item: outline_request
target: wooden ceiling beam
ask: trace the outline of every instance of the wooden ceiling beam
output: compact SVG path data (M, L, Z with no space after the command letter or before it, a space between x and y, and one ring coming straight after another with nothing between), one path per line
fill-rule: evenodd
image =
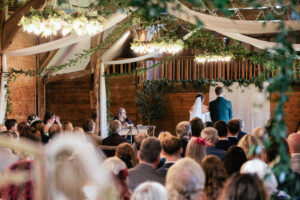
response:
M31 8L38 9L43 9L45 6L47 2L47 0L30 0L22 7L15 12L13 16L12 16L5 22L2 30L1 45L1 49L2 51L6 51L13 41L13 40L20 29L21 28L18 24L22 17L27 14L30 10Z

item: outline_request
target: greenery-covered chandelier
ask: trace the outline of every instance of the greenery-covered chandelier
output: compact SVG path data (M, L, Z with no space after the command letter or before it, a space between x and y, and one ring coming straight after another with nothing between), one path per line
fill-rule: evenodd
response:
M19 22L19 26L23 26L23 31L30 33L34 33L36 35L40 35L43 37L48 37L52 35L56 35L59 33L64 36L70 33L75 33L78 35L83 35L88 34L93 35L102 30L102 23L104 18L98 15L97 11L81 12L80 11L74 12L56 9L54 5L49 6L42 11L31 9L28 15L22 17L21 21Z

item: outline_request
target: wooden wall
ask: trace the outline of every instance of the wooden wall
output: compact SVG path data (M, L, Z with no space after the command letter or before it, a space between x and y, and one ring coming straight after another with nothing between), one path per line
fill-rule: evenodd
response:
M8 115L8 118L13 118L20 122L21 121L26 121L28 115L36 113L36 77L29 77L22 75L17 77L10 88L11 93L10 98L11 96L12 109L12 113ZM8 69L11 68L29 70L29 69L34 70L36 69L36 55L30 55L32 56L11 57L7 55L7 61ZM34 46L36 40L35 36L20 31L17 35L12 44L9 48L8 51L26 48L27 47Z
M288 129L288 133L292 133L295 131L297 124L300 120L300 85L296 85L294 86L293 87L293 91L294 92L290 93L289 100L286 104L284 108L284 110L286 114L285 118L287 125ZM276 104L274 101L276 99L276 95L271 95L271 112L273 116Z
M60 116L61 122L66 121L71 121L73 124L73 126L78 126L82 127L83 121L91 117L90 97L91 83L91 76L89 75L83 77L71 79L64 79L53 82L46 84L46 110L52 112L59 116Z
M131 76L127 76L113 77L110 78L110 82L111 108L110 110L113 116L117 116L119 108L123 107L124 108L126 109L127 115L133 122L136 126L137 122L136 104L135 101L137 86L137 80L136 76L132 75Z

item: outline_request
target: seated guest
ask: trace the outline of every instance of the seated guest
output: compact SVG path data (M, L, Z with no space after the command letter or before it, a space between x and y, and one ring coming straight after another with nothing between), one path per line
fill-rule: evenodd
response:
M258 177L256 175L244 174L242 174L236 173L227 180L223 189L220 196L219 196L218 200L267 200L269 199L265 190L265 188L262 181L260 181Z
M242 148L241 148L237 146L231 146L228 150L225 156L224 161L224 165L226 169L229 176L236 172L239 172L241 167L247 160L246 155Z
M201 119L197 117L194 117L190 122L191 126L191 130L192 136L197 137L199 137L201 133L201 131L205 128L203 123Z
M233 118L233 119L238 121L239 123L239 127L238 136L237 137L239 141L243 136L245 136L247 133L243 131L245 123L244 122L241 118Z
M126 165L128 169L135 167L137 165L137 161L134 150L129 143L122 143L118 145L115 154L115 156L121 159Z
M5 125L4 124L0 124L0 133L6 131L7 131L7 129Z
M68 132L72 132L73 128L73 126L71 122L69 121L65 121L64 123L63 121L62 127L62 131L65 132L65 131Z
M100 136L96 135L95 135L94 131L95 133L95 122L91 119L86 119L83 123L83 129L85 133L85 135L91 139L91 140L95 143L93 144L100 145L102 140Z
M216 156L210 155L205 157L201 164L205 173L206 178L204 192L202 196L202 200L216 200L219 195L228 176L227 172L222 161L218 158Z
M55 124L53 124L48 130L49 135L49 139L53 139L53 138L61 133L61 127L59 125Z
M165 161L164 165L157 170L159 173L164 175L165 177L166 175L168 170L176 161L180 159L181 152L182 151L181 144L181 143L178 137L173 136L169 136L162 141L162 151L165 156Z
M131 191L128 188L128 171L126 165L123 161L116 157L110 157L112 158L107 158L107 159L103 161L102 166L110 172L110 173L113 177L114 184L118 193L118 198L116 199L125 200L130 200L131 195Z
M300 174L300 131L296 132L298 133L293 133L288 136L287 142L288 144L291 157L290 164L291 162L291 169L296 173Z
M170 200L197 200L201 199L201 196L204 189L205 179L205 175L203 170L201 166L196 162L192 159L188 158L183 158L175 163L169 170L167 174L166 181L166 186Z
M118 114L119 115L115 117L114 120L119 120L121 123L123 127L127 127L129 124L133 124L131 120L127 117L125 108L120 108Z
M264 142L268 137L268 133L264 128L258 127L256 128L252 131L252 135L257 139L260 144L264 144Z
M262 145L260 145L255 137L249 134L247 134L239 141L237 146L241 147L244 151L246 155L248 161L249 160L256 158L264 159L264 149ZM251 150L251 148L255 148L255 150Z
M138 186L134 191L132 195L131 200L167 200L168 198L168 194L164 186L159 183L155 182L145 182Z
M6 120L5 121L5 125L7 129L8 132L9 130L9 132L13 137L14 138L20 137L17 135L17 120L13 119L8 119Z
M230 146L230 144L227 137L228 133L228 128L226 122L220 120L216 122L214 126L217 129L218 133L218 142L216 144L216 148L226 151L227 151Z
M165 180L164 181L164 176L155 171L160 160L161 145L158 139L157 139L153 137L149 137L149 138L144 139L141 146L140 151L138 154L139 164L135 167L129 170L129 187L132 191L140 184L147 181L153 181L158 182L162 184L164 184Z
M179 123L178 123L176 127L176 134L179 139L180 139L183 150L182 155L180 156L184 157L185 156L186 148L187 145L190 138L191 132L191 126L189 122L187 121L183 121Z
M56 117L55 114L51 112L46 112L44 116L44 121L43 119L44 125L44 132L47 136L48 134L48 129L55 123L56 123L60 126L61 126L60 119L57 115Z
M216 144L218 140L218 132L215 128L210 127L203 129L203 131L201 133L201 137L204 138L208 142L206 148L206 155L214 155L218 157L222 160L224 159L226 152L227 151L224 151L215 147Z
M172 136L172 134L170 132L166 131L164 132L160 132L158 138L158 140L160 141L161 145L165 139ZM162 151L161 150L160 158L161 160L158 166L156 167L158 168L162 167L163 163L164 164L166 160L166 155L162 153L164 152Z
M9 167L9 166L17 161L18 161L18 156L13 153L12 149L3 147L1 147L0 150L0 174L5 172ZM1 133L1 137L6 137L13 141L13 136L12 138L11 134L7 131Z
M238 133L240 129L240 124L238 120L234 119L233 119L229 121L227 127L228 125L228 139L230 143L230 146L235 145L237 145L238 141Z
M192 158L194 160L200 165L203 159L206 155L206 149L205 147L206 143L205 139L204 139L200 137L196 138L194 137L192 138L191 138L187 146L186 155L186 157Z
M145 133L144 132L137 134L134 138L134 144L133 144L136 155L136 157L139 151L140 151L140 147L142 143L142 141L148 137L149 136Z
M210 121L206 121L205 123L205 127L214 127L214 124Z
M20 135L21 131L24 127L28 126L26 122L21 122L17 124L17 134Z
M263 161L259 159L254 159L244 163L241 168L240 171L241 174L256 174L259 179L263 182L267 192L268 196L270 196L274 195L276 200L279 199L283 200L284 199L289 199L285 193L284 192L277 189L278 185L278 184L277 180L274 174L267 164Z
M44 132L44 124L42 120L34 120L36 121L32 121L30 126L32 126L36 128L40 131L42 139L42 143L45 144L49 143L48 142L50 137L49 136L49 131L50 127L48 130L47 136ZM54 126L54 125L59 127L60 128L57 124L53 124L52 126ZM52 127L52 131L53 133L53 129Z
M122 125L120 121L116 120L113 120L110 124L111 134L112 135L110 135L104 139L103 138L102 145L115 146L117 146L122 143L126 142L126 139L124 137L120 136L120 133Z
M30 126L32 122L37 121L35 120L40 120L38 116L36 114L32 114L28 116L27 119L27 125L29 125Z

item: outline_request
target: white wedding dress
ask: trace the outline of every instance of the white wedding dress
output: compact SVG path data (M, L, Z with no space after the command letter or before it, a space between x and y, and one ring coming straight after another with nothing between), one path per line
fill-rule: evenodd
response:
M208 112L202 113L202 102L200 97L199 97L197 98L196 99L196 100L194 104L193 109L194 110L190 111L190 120L195 117L196 117L200 118L203 122L204 123L208 121L211 121L210 114L210 112Z

